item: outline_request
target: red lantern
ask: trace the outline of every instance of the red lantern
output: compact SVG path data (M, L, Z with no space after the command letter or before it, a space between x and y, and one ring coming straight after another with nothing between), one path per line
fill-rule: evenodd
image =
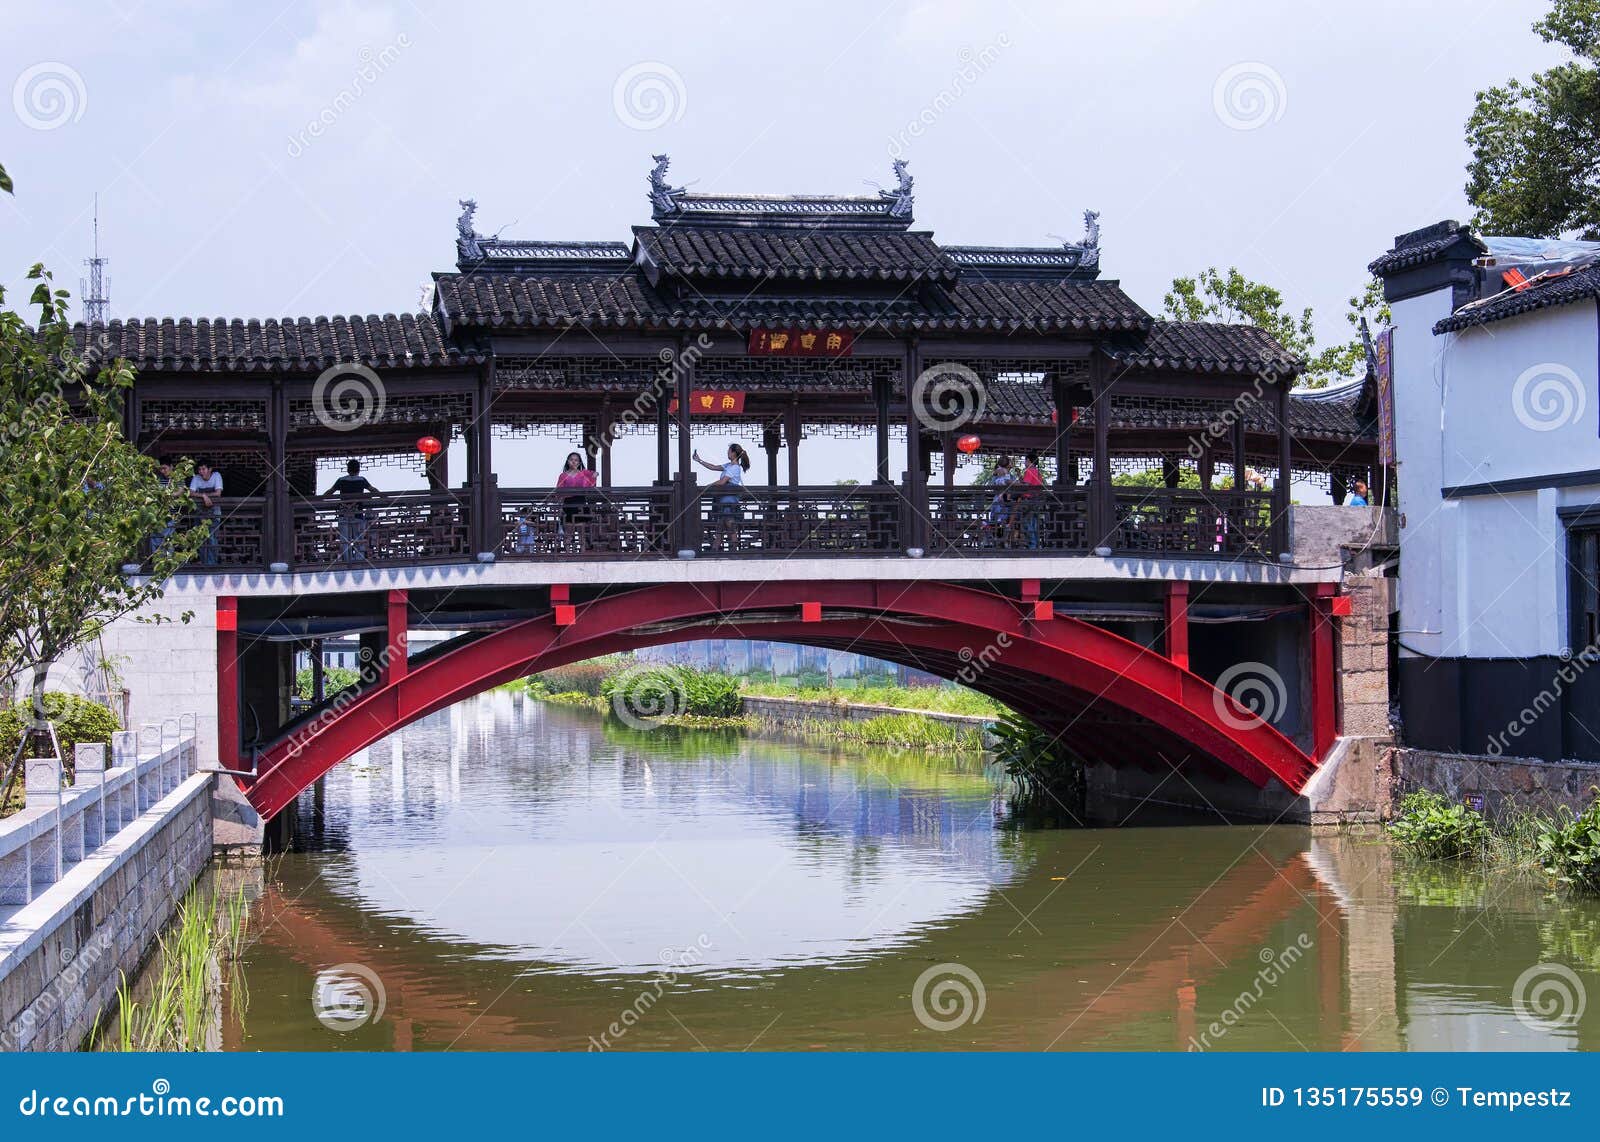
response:
M439 439L433 436L423 436L416 441L416 447L419 452L430 458L440 453L443 449L443 445Z
M956 443L957 450L965 454L971 454L977 452L982 446L981 438L977 435L969 434L960 437Z
M1079 410L1075 407L1070 410L1070 424L1076 424L1079 420ZM1053 425L1059 425L1059 410L1052 410L1051 418Z

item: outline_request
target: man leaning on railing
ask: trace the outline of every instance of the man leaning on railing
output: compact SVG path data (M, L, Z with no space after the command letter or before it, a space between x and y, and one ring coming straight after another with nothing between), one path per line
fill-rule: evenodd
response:
M360 474L360 461L353 459L347 463L347 474L338 478L324 495L340 497L338 512L338 528L342 562L352 562L366 558L366 535L371 519L365 503L372 497L380 497L384 494Z

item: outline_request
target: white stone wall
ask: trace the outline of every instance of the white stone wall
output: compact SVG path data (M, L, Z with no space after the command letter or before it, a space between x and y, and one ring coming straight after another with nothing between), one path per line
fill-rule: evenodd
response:
M133 728L189 712L196 713L201 764L214 764L217 758L217 669L215 593L194 580L194 586L180 585L169 588L165 596L138 614L118 621L106 630L102 642L107 657L114 663L129 692L130 717ZM187 623L181 620L185 612L193 612ZM161 622L142 621L159 615Z

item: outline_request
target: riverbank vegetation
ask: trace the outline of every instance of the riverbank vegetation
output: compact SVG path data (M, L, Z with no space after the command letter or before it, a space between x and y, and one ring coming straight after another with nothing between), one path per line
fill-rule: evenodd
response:
M1012 813L1020 822L1058 827L1082 823L1085 807L1086 785L1084 767L1059 739L1019 715L1009 711L991 727L996 759L1016 788L1011 800Z
M64 773L69 781L74 778L75 746L81 743L99 743L110 747L112 735L121 728L113 711L104 705L79 696L51 690L45 694L43 702L44 716L54 727L62 755ZM31 721L31 700L22 700L0 710L0 758L11 759L17 752L23 727ZM0 818L21 809L25 802L19 770L10 770L10 778L0 793Z
M1596 799L1580 814L1564 809L1552 814L1511 809L1494 822L1473 806L1453 802L1439 793L1421 791L1408 794L1400 803L1398 816L1389 824L1389 834L1406 851L1423 860L1475 861L1494 871L1540 876L1553 886L1589 894L1600 894L1600 789L1595 790Z
M220 1049L222 974L228 972L228 992L235 1017L242 1018L248 995L237 962L245 946L250 908L242 887L224 898L197 885L184 899L170 928L159 937L150 969L137 997L125 976L118 989L115 1025L100 1033L101 1047L118 1051L203 1051Z
M895 684L892 673L831 680L821 672L804 672L792 678L740 675L670 664L650 665L623 654L553 669L512 683L507 687L552 704L586 707L627 719L685 728L763 729L769 722L743 712L745 697L783 698L819 704L816 716L783 721L780 731L821 736L853 744L950 753L980 752L986 747L983 724L952 722L928 715L946 714L989 719L1001 717L1005 707L977 692L951 685L907 686ZM843 716L847 706L885 707L884 712L860 719Z

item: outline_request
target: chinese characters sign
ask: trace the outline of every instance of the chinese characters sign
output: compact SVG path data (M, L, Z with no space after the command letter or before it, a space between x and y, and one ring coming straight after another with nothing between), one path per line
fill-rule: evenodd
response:
M844 330L776 329L755 328L751 331L747 353L753 356L815 356L838 357L849 356L852 350L854 333Z
M695 414L723 414L736 415L744 412L746 394L741 391L701 390L693 390L690 395L690 411ZM678 403L674 398L669 405L669 412L676 413Z

